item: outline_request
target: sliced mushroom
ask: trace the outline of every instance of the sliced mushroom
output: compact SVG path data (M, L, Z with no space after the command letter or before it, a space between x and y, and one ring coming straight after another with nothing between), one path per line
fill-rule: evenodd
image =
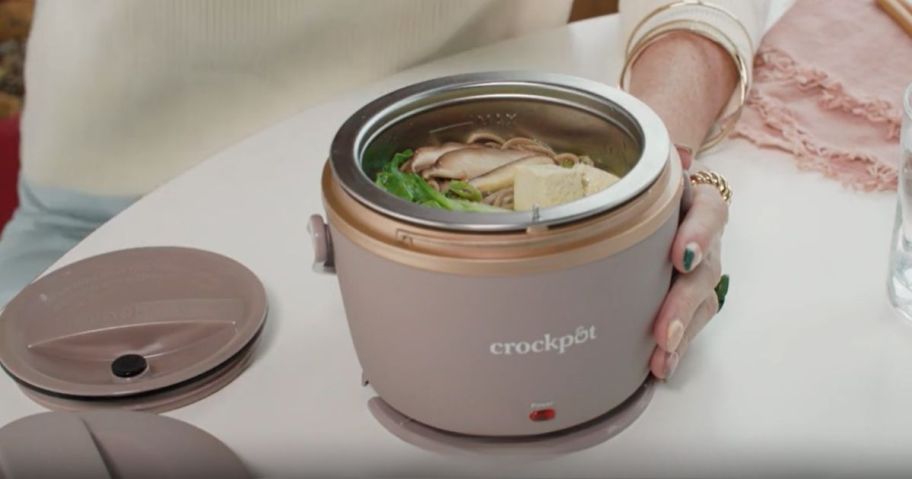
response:
M469 135L469 136L465 142L470 144L477 143L484 143L493 142L501 145L506 141L501 137L491 132L487 131L476 131Z
M469 182L483 193L487 193L512 186L518 168L525 165L535 165L554 164L554 162L550 157L541 155L529 156L514 161L490 171L483 175L473 178Z
M502 149L511 149L509 148L520 149L516 147L525 145L536 142L533 139L524 137L513 137L502 144Z
M479 176L523 157L531 155L527 152L512 150L498 150L474 147L468 147L447 153L440 157L432 168L425 169L422 173L423 178L469 179Z
M519 137L515 137L503 143L502 148L505 149L513 149L527 151L537 153L548 156L554 157L555 153L551 148L531 138Z
M420 172L434 165L440 157L447 153L461 149L470 147L469 145L453 142L449 142L438 146L429 146L418 148L415 152L414 156L405 164L409 165L409 170L402 169L405 171Z
M555 152L546 146L538 144L529 144L518 148L517 149L550 157L554 159Z

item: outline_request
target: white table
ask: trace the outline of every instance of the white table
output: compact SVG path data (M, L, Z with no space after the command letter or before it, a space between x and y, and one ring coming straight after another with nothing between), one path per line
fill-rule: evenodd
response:
M305 226L308 214L322 211L318 176L336 128L354 110L382 92L424 78L474 70L520 68L550 70L604 80L615 79L617 18L608 17L466 53L401 74L290 118L221 153L144 198L77 246L57 266L106 251L142 245L182 245L207 249L236 258L258 273L268 290L272 313L254 365L217 395L169 414L203 428L225 441L259 474L273 476L445 476L580 477L734 476L748 473L858 476L867 471L912 473L912 413L912 329L892 314L885 298L886 257L893 214L893 195L855 193L815 173L799 172L790 158L734 140L706 159L709 165L727 175L736 189L731 220L725 239L725 268L733 280L727 307L695 343L672 382L660 386L645 414L628 431L600 446L556 459L529 462L457 460L428 453L399 441L380 426L365 408L372 391L360 386L360 369L350 340L336 279L310 273L311 249ZM0 376L0 424L43 410L20 393L11 378Z

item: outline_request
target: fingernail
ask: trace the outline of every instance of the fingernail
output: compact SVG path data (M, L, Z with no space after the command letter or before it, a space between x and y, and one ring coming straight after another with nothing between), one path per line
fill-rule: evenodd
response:
M683 264L685 272L689 272L701 262L702 258L702 253L699 245L694 242L686 244L683 256Z
M668 326L666 342L666 351L673 352L677 349L684 335L684 325L679 319L675 319Z
M730 277L726 274L721 277L718 283L715 288L715 292L718 300L718 304L717 313L721 310L725 303L725 300L729 289Z
M669 380L673 375L679 363L680 355L676 352L671 352L666 355L665 364L665 374L664 379Z

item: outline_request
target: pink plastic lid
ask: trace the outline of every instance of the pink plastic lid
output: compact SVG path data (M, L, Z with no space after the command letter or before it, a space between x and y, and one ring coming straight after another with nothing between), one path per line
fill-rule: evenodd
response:
M94 479L117 478L129 479L146 478L201 478L240 479L252 476L237 456L225 445L216 438L193 426L171 418L141 413L109 410L74 413L56 412L39 414L15 421L0 429L0 477L11 479L26 478L90 478Z
M265 290L256 276L239 262L211 252L180 247L150 247L118 251L89 258L54 271L28 286L8 304L0 316L0 364L29 395L52 408L77 409L100 406L163 410L185 404L201 390L207 395L237 375L249 359L250 351L263 326L267 308Z

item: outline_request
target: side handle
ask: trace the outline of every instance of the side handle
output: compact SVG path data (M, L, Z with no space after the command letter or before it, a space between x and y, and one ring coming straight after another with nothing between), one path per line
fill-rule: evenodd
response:
M308 224L308 231L311 237L314 253L314 259L312 267L314 272L326 274L335 274L334 255L330 230L321 215L315 214L310 217Z

